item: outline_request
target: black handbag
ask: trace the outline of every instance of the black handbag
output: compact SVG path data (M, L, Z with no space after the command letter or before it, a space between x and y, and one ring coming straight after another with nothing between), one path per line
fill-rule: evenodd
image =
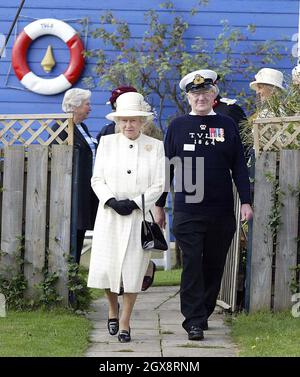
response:
M162 231L159 225L155 222L151 210L150 213L153 222L145 220L145 203L144 194L142 194L142 203L143 219L141 229L141 242L143 250L151 250L164 251L168 250L168 245L165 239Z

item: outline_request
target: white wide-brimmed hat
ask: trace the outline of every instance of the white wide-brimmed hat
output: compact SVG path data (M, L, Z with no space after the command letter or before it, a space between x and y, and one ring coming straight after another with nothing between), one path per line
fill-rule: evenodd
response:
M153 117L153 113L150 111L151 109L150 105L145 101L143 96L139 93L133 92L128 92L119 96L116 101L116 111L110 113L106 115L107 119L114 121L116 117Z
M259 84L265 84L272 85L281 89L284 89L283 84L283 80L284 78L282 72L279 71L271 68L261 68L255 76L255 80L257 80L250 83L250 88L254 90L256 90L256 85Z

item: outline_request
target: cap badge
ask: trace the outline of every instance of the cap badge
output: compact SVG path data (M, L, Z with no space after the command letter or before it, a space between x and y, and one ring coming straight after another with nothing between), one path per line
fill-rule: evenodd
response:
M196 74L193 81L193 84L198 85L203 84L205 80L204 79L201 75L197 74Z

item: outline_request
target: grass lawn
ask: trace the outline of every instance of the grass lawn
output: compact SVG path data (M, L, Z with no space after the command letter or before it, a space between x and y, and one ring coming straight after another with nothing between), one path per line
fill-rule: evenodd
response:
M153 285L154 286L169 286L180 285L180 282L182 269L174 269L166 271L162 270L157 270L155 274Z
M56 309L48 311L43 310L19 312L13 311L8 311L6 318L0 318L0 357L8 357L12 356L19 357L27 356L36 357L62 357L83 356L89 344L89 335L92 325L85 317L73 314L70 310ZM176 270L167 271L157 270L155 276L154 285L158 286L167 285L180 285L181 268ZM91 289L92 299L96 299L104 295L104 290L95 289Z
M234 340L237 344L240 351L238 355L243 356L267 357L270 356L300 356L300 317L296 318L293 317L290 312L275 313L277 314L267 313L241 314L231 319L232 332L231 334Z
M47 357L52 356L64 357L73 356L83 356L88 345L89 333L91 325L86 318L73 314L69 310L57 309L50 311L37 311L19 312L9 311L6 317L0 319L0 357L6 356L14 356L18 357L25 356L43 356Z

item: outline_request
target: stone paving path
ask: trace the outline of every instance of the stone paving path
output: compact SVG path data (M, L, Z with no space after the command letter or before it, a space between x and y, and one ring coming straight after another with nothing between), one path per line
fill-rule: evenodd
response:
M90 338L91 343L86 355L88 357L232 357L237 355L237 350L229 335L229 329L224 323L224 315L216 312L211 317L209 323L209 330L205 331L205 339L202 341L189 341L186 332L181 326L183 318L180 312L179 297L179 287L152 287L147 291L139 294L134 309L131 322L131 332L132 342L123 344L118 341L117 336L110 336L107 330L107 312L108 314L107 302L105 298L100 299L94 302L92 311L88 314L88 318L92 321L94 327L91 333ZM119 301L122 309L122 300Z

